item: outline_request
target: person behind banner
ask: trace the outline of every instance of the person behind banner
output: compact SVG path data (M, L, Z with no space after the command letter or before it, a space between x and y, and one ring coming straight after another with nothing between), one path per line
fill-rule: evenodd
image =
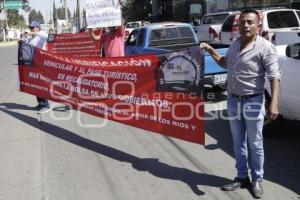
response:
M41 30L40 22L33 20L28 27L30 30L30 32L26 34L24 34L22 40L29 44L41 49L46 50L47 50L47 44L48 34L42 31ZM49 103L47 99L39 98L41 97L36 97L38 102L37 109L39 113L45 113L51 110Z
M54 34L54 31L51 27L48 32L50 34Z
M192 17L191 25L192 24L194 26L199 26L199 24L198 20L195 19L195 17Z
M254 198L261 198L263 195L262 181L264 173L264 159L263 136L262 132L263 128L265 111L265 98L264 94L265 76L269 79L271 87L271 102L268 108L267 116L270 121L275 120L278 115L278 104L280 77L281 75L275 46L271 43L258 35L260 17L257 11L253 9L247 9L241 12L239 22L239 27L240 37L231 44L225 57L219 55L217 51L211 46L206 43L201 43L200 47L207 50L219 65L227 68L228 73L227 80L227 89L228 93L227 102L227 109L229 120L233 141L233 148L236 162L237 176L231 183L223 186L222 189L226 191L232 191L240 188L251 187ZM251 169L252 183L251 185L247 170Z
M108 28L104 30L99 28L100 32L97 36L93 29L89 29L89 32L92 39L96 41L100 41L101 45L102 43L104 48L105 57L123 57L125 54L125 48L124 44L125 36L125 30L124 25L120 25L122 26L112 27L108 27Z

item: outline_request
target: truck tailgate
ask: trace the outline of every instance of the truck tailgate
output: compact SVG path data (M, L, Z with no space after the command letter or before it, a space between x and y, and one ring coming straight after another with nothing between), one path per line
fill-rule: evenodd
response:
M210 55L208 52L205 52L205 75L217 74L222 73L226 73L226 69L223 68L218 65ZM222 48L220 49L216 49L220 55L221 55L225 56L226 52L227 52L228 48Z

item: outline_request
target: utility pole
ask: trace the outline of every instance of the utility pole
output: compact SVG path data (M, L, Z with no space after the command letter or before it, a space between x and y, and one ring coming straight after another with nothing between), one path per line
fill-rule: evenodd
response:
M52 17L53 27L55 34L57 31L57 12L55 4L55 0L53 0L52 3Z
M68 19L67 6L67 0L64 0L65 14L65 18L66 26L68 29Z
M5 8L5 0L3 2L3 7L5 14L5 25L3 29L3 41L6 42L6 29L8 25L7 18L7 14L8 14L6 9Z
M81 20L80 13L81 15L80 10L80 0L77 0L77 5L76 9L77 15L77 25L78 33L80 31L81 27Z

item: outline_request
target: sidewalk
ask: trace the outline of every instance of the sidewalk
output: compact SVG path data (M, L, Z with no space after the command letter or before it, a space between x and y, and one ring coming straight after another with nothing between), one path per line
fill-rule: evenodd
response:
M13 40L15 41L9 41L5 42L1 41L0 43L0 47L9 46L16 45L17 44L17 40Z

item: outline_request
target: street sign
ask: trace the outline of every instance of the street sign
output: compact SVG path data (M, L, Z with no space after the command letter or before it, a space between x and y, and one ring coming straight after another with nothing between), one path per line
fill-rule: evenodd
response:
M22 8L23 4L22 1L5 1L4 5L4 9L8 9L6 10L11 9L17 9Z

